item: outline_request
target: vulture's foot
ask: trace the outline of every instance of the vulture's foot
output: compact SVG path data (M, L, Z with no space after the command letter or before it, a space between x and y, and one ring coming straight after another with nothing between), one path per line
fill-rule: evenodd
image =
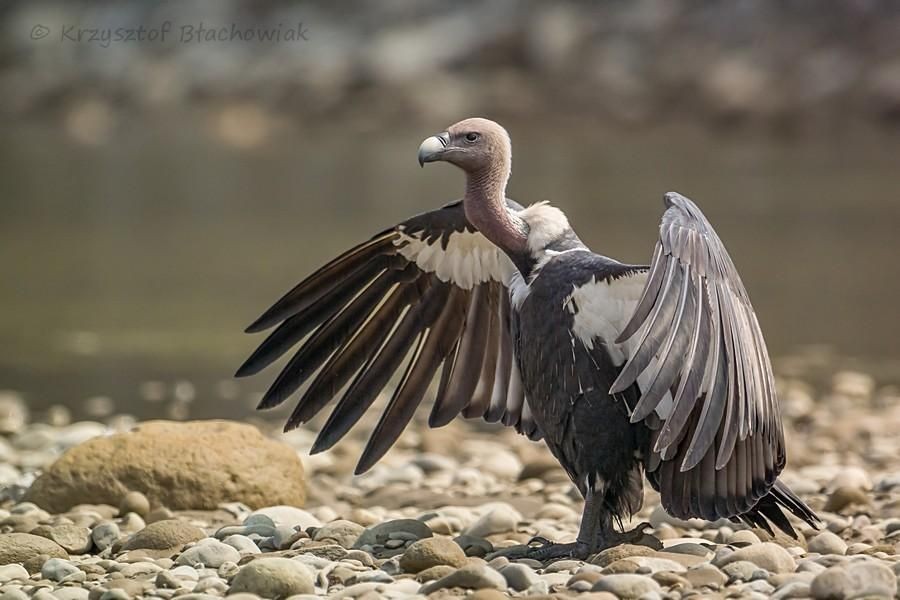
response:
M642 522L634 528L623 532L619 532L612 530L605 531L600 533L597 546L595 552L597 552L623 544L641 545L649 547L657 550L661 550L663 546L661 541L656 537L646 533L645 530L653 527L649 522Z
M536 536L530 540L527 545L517 545L494 552L486 557L489 560L499 556L503 556L510 560L526 558L542 562L565 558L584 560L595 551L587 544L582 542L556 543L540 536Z

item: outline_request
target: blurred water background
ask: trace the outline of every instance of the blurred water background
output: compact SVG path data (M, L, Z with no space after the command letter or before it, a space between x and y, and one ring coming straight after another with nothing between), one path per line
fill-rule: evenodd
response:
M597 251L632 263L649 260L665 190L676 189L697 201L725 240L751 294L779 372L829 378L837 368L859 368L900 384L900 128L900 5L888 2L673 2L543 3L481 2L267 2L4 2L0 16L0 387L22 391L36 412L55 404L92 417L115 411L148 416L242 416L275 373L236 383L230 375L259 340L241 333L244 326L301 277L342 250L407 216L457 198L462 178L448 165L419 170L414 154L421 139L468 115L500 119L514 138L512 197L525 204L548 198L565 210L582 237ZM280 42L233 38L234 30L280 31ZM185 41L182 28L202 25L224 39ZM151 41L148 35L168 23L167 40Z

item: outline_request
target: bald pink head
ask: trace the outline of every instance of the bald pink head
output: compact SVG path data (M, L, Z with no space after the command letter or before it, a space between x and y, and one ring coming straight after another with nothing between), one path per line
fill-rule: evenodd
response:
M471 223L493 242L507 251L519 252L524 249L527 235L525 226L519 217L508 210L506 202L505 191L511 170L511 144L509 136L504 128L491 120L480 118L468 118L451 126L444 132L430 137L423 141L419 149L418 157L420 164L439 161L448 162L462 169L466 174L466 192L464 198L464 206L466 214Z

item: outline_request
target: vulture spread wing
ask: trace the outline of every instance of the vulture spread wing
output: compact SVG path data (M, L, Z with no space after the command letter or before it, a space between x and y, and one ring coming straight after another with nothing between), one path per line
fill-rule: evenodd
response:
M239 369L236 376L255 374L303 341L262 399L258 408L277 407L309 380L285 426L286 432L310 420L344 389L311 451L325 451L341 439L369 408L394 374L403 371L400 380L357 465L357 474L368 470L392 446L412 417L439 369L441 373L429 425L443 426L459 414L513 426L535 440L541 437L527 406L514 358L509 328L509 297L506 285L513 268L507 257L468 223L460 201L410 219L349 250L299 283L246 330L253 333L278 325ZM510 202L510 209L522 208Z
M643 292L631 317L616 341L628 349L628 358L610 392L619 394L641 378L641 397L632 410L632 423L644 419L654 432L647 475L657 482L665 508L677 517L700 516L709 519L737 516L750 510L771 490L777 497L782 487L774 483L785 462L785 449L771 366L763 337L747 293L725 247L697 206L685 196L668 192L659 235Z

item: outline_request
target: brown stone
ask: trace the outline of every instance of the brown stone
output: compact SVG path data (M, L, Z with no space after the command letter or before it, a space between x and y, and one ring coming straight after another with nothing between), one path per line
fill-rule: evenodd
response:
M69 558L64 549L55 542L47 538L26 533L9 533L0 535L0 565L19 563L25 563L37 557L56 558Z
M25 498L52 512L64 512L74 505L84 503L102 503L118 506L129 491L138 491L144 494L152 506L165 506L172 509L215 509L220 503L239 501L253 508L283 504L301 506L306 496L303 467L295 450L288 445L265 438L254 426L226 421L202 421L184 422L150 421L142 424L133 431L89 440L67 451L31 486Z

